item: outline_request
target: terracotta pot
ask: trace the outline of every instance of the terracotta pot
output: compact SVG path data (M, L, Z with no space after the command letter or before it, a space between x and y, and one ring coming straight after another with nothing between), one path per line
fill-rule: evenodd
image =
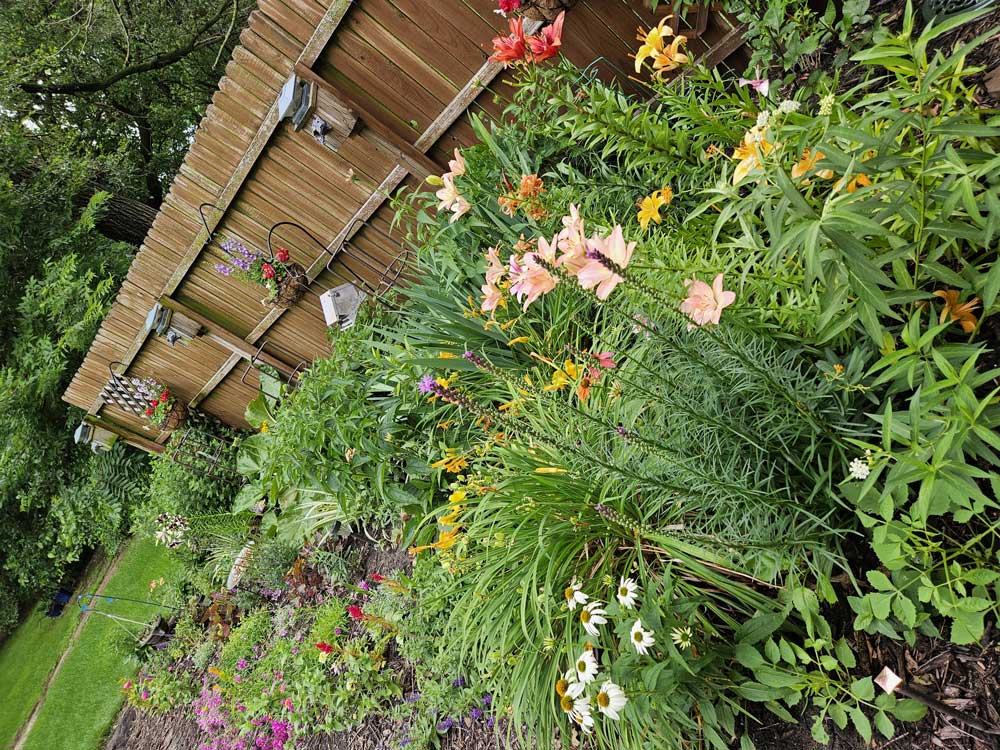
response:
M309 282L303 266L297 263L291 263L287 265L288 273L278 285L277 293L274 299L266 300L265 305L281 308L288 308L295 304L305 293Z
M528 19L551 22L554 21L560 12L571 9L575 5L578 0L526 0L520 5L519 12Z

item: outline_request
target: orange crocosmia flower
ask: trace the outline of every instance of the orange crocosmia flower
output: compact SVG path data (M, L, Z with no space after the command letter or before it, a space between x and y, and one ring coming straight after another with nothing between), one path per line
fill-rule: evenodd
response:
M524 200L531 198L538 197L541 193L545 192L544 181L536 174L530 174L522 176L518 191L518 197Z
M815 171L815 176L824 179L830 179L835 175L831 169L824 169L816 170L817 163L825 158L824 154L818 150L814 152L810 148L805 148L801 158L791 169L791 175L793 179L797 179L810 172Z
M960 291L956 289L934 291L934 295L941 298L945 303L940 315L939 322L943 323L947 320L959 323L966 334L974 331L978 322L978 317L972 312L980 305L980 300L977 296L964 303L960 303L958 299Z

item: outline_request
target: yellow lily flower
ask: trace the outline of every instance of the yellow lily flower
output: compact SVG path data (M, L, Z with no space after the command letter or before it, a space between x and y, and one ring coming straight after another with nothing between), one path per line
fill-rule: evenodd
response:
M431 468L435 469L444 468L446 472L457 473L468 466L468 461L453 448L447 448L443 458L431 464Z
M529 336L521 336L513 339L507 342L508 347L512 347L517 344L522 344L527 343L531 340Z
M641 28L636 38L643 43L636 52L635 59L635 72L640 74L643 61L647 58L653 58L663 50L665 40L673 35L673 30L664 26L673 17L668 15L661 20L658 25L644 32Z
M655 75L661 77L665 74L676 69L682 65L690 62L690 57L679 51L680 45L686 43L686 37L678 34L670 44L653 57L653 66L655 70Z
M637 217L643 230L646 230L650 221L660 224L663 222L659 212L661 208L667 205L672 201L673 195L673 191L668 185L641 200Z
M748 131L742 143L734 149L732 158L741 160L734 170L732 181L734 185L739 184L752 170L763 166L762 157L767 155L773 149L773 145L769 143L763 135L757 141L752 131Z
M428 549L434 549L445 550L451 548L456 543L460 529L456 526L446 532L442 532L439 537L438 541L430 544L409 548L409 554L415 554Z

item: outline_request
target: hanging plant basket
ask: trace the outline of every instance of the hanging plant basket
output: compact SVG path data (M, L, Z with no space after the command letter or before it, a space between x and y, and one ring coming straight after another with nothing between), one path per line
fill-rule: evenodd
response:
M181 401L177 400L161 426L162 430L175 430L184 424L188 416L188 409Z
M519 9L520 13L527 18L534 20L550 22L554 21L560 12L571 9L576 4L577 0L524 0Z
M302 264L292 262L287 265L287 273L278 285L277 293L274 298L265 300L265 305L284 309L292 306L305 294L309 282Z

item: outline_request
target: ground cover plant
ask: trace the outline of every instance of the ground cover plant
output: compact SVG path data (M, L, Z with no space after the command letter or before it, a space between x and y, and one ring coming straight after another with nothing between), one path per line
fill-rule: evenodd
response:
M212 597L190 603L167 650L144 654L142 674L124 690L137 707L193 712L213 748L286 747L307 735L388 720L394 746L434 746L458 727L489 726L505 741L538 746L750 748L762 712L792 723L804 716L817 744L848 728L866 743L926 714L926 705L895 693L895 663L871 664L859 645L864 631L901 644L928 637L986 646L999 609L996 328L1000 273L994 248L1000 219L1000 121L976 105L964 61L978 42L940 51L935 42L972 15L918 29L909 9L896 31L881 29L852 58L851 87L822 74L794 88L755 71L752 79L696 69L666 25L641 31L634 64L651 97L640 101L555 59L564 18L527 39L517 18L495 43L499 59L518 67L514 97L500 122L471 121L480 143L455 154L447 172L396 203L418 253L413 278L390 309L369 307L353 328L334 334L334 357L314 364L295 387L272 387L247 409L257 434L240 441L237 465L248 481L229 512L174 508L160 519L162 540L187 555L187 578L177 590Z

